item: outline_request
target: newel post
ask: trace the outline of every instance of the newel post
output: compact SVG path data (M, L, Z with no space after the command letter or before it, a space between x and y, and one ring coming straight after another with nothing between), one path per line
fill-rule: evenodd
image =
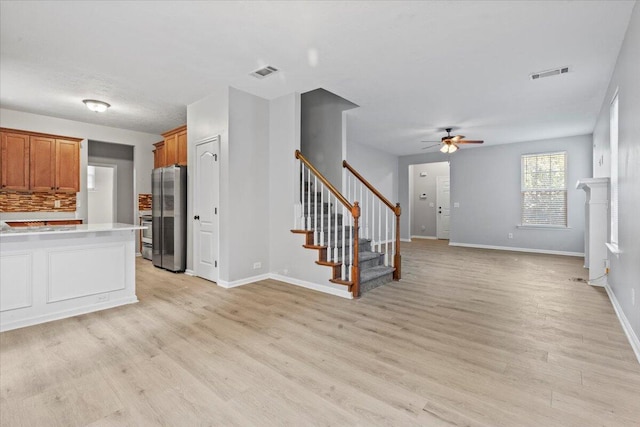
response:
M359 297L360 293L359 255L359 225L360 209L359 204L356 200L353 205L351 212L353 217L354 234L353 235L354 242L353 249L354 250L352 267L351 276L353 281L352 288L352 294L355 298Z
M396 217L396 236L394 260L394 264L395 270L393 274L393 279L397 281L401 279L401 264L400 241L400 222L401 208L398 202L394 210Z

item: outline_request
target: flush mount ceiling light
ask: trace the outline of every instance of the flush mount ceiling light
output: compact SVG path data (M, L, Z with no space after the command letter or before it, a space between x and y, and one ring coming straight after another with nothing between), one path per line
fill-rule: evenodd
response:
M85 104L89 110L96 112L105 112L110 106L111 105L107 103L102 101L90 99L86 99L82 101Z

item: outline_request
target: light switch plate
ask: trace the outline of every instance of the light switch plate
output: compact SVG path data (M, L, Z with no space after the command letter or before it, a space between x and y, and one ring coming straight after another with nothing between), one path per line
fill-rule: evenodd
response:
M459 208L460 205L459 202L454 202L454 208Z
M61 203L60 200L55 200L54 203L54 208L59 208L61 207Z

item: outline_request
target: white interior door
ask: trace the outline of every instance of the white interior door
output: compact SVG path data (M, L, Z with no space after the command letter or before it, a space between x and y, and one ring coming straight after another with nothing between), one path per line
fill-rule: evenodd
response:
M449 176L437 176L436 187L437 214L436 218L437 222L437 239L449 239L450 225L450 180Z
M196 145L194 208L194 269L197 276L213 281L217 281L219 277L218 257L219 251L219 223L218 219L219 193L219 138L217 137L202 142Z

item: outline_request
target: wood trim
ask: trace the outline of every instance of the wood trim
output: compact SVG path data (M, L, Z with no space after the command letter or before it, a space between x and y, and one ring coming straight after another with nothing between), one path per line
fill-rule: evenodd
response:
M174 134L176 134L187 129L187 125L186 124L160 134L165 138Z
M76 142L81 142L86 138L80 138L58 135L42 133L29 131L13 129L0 127L0 131L5 132L21 134L32 136L42 137L46 138L63 139Z
M303 155L299 150L295 150L295 158L298 159L306 165L316 176L343 205L351 211L353 211L353 206L333 185L312 165Z
M395 206L383 195L371 184L363 177L344 159L342 163L344 168L346 168L371 191L381 200L392 210L398 215L400 215L396 211L396 206L399 208L399 204L397 205Z

